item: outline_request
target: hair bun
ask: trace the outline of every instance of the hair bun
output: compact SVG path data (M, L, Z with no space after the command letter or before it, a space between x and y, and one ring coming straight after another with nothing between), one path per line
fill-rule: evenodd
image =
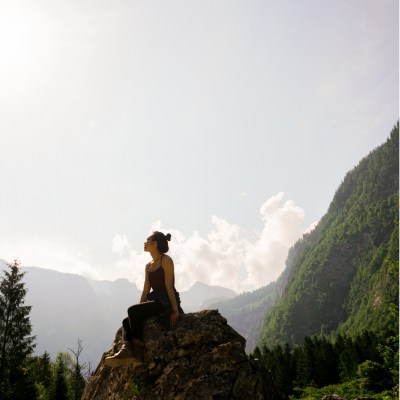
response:
M171 234L169 233L165 235L166 238L169 242L171 239Z

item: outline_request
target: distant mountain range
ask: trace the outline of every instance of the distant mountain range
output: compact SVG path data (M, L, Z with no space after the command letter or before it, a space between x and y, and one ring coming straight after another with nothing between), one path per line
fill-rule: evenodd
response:
M94 367L98 363L103 352L110 348L116 331L125 317L127 308L140 300L141 291L134 284L125 279L119 279L115 281L98 281L85 278L75 274L63 273L52 270L35 267L23 267L25 273L24 280L28 291L25 300L25 304L32 306L30 317L37 345L35 351L39 356L46 350L53 358L59 352L68 351L68 348L76 349L78 339L83 340L82 362L90 362ZM234 291L222 287L212 286L197 282L188 290L180 293L183 308L185 312L193 312L207 307L208 304L221 300L225 300L237 296ZM0 260L0 277L6 267L6 261Z
M180 293L184 310L190 312L206 308L217 308L235 330L247 339L246 351L252 351L255 346L302 343L304 336L345 334L356 335L367 329L379 334L391 329L398 330L399 266L399 242L398 221L399 199L399 124L397 124L384 144L375 149L344 177L326 213L313 231L305 235L289 251L285 270L277 281L255 291L239 295L226 288L209 286L197 281L188 291ZM57 352L76 347L78 338L83 340L82 359L96 365L104 351L111 347L115 332L120 325L128 307L138 301L141 293L134 284L125 279L111 281L93 281L80 276L26 266L25 280L28 291L25 304L34 306L31 313L33 333L37 335L37 353L42 354L46 349L53 357ZM0 261L0 275L6 265Z

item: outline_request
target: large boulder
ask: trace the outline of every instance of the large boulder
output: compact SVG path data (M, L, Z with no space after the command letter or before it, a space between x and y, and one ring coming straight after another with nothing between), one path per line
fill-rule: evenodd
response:
M112 350L104 354L95 374L90 378L81 400L113 400L154 399L169 400L188 399L192 400L221 399L283 399L284 397L275 389L268 372L261 369L256 360L250 360L245 353L245 339L230 327L217 310L207 310L182 316L178 324L173 329L167 329L158 318L147 319L144 326L144 364L136 367L126 366L112 368L104 364L105 357L114 353L121 344L121 330L117 331L116 339Z

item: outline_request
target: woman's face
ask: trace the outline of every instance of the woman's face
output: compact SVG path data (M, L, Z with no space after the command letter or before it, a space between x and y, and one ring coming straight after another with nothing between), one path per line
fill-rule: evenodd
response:
M157 242L152 240L153 238L153 236L149 236L144 244L144 251L146 251L148 252L157 248Z

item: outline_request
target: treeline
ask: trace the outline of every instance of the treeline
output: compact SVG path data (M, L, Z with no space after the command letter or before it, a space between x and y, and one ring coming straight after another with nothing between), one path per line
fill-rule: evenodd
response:
M58 353L55 363L51 361L50 356L46 351L42 356L34 356L33 351L35 347L35 337L31 335L32 329L29 316L32 307L24 305L26 290L22 281L23 276L18 261L14 261L4 275L0 282L0 400L80 400L86 381L84 375L87 366L79 363L79 357L83 349L82 342L78 339L77 349L69 349L70 353Z
M28 356L18 371L19 378L2 382L0 399L49 400L77 400L81 398L83 390L86 384L86 380L83 371L83 366L76 363L70 353L66 352L61 352L57 354L55 361L51 361L49 353L45 352L42 356Z
M398 391L398 381L399 337L397 332L387 332L385 336L379 337L371 331L365 331L354 338L344 335L338 335L334 340L324 336L305 337L303 345L296 345L292 347L288 344L271 349L266 346L256 348L250 357L258 360L265 369L271 373L276 384L288 397L297 398L304 388L321 388L332 385L346 384L346 391L347 395L352 386L355 395L380 393L384 391Z

